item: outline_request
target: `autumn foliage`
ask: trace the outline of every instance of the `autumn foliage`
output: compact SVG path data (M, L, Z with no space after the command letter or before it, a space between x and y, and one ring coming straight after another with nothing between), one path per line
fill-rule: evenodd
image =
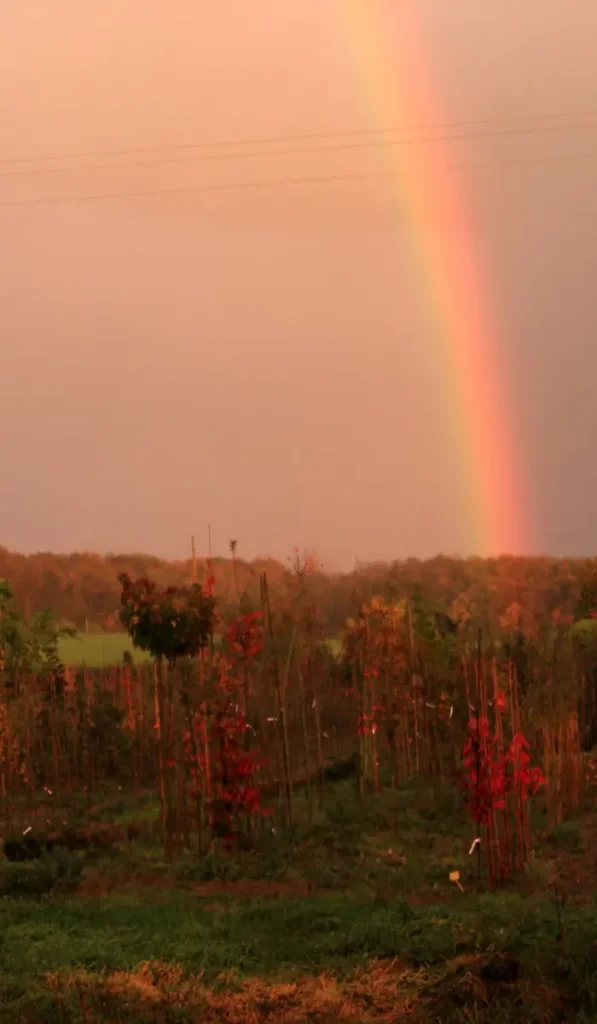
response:
M490 825L498 811L504 811L509 797L516 793L526 803L530 795L535 795L545 781L541 768L531 765L530 746L522 734L515 735L506 751L500 754L496 749L497 739L491 735L490 722L486 719L470 719L469 728L471 734L464 747L463 758L466 771L466 784L470 794L469 806L472 817L478 825Z
M325 803L328 780L354 777L355 800L401 786L416 778L462 785L471 822L464 839L475 840L480 871L493 887L523 865L531 850L529 803L544 791L550 828L579 803L582 791L582 739L595 716L584 682L592 668L588 661L574 662L574 650L564 647L540 663L529 658L518 615L506 618L497 642L488 629L473 631L462 610L449 615L421 598L353 594L353 612L334 648L326 639L324 619L312 589L318 573L295 559L293 585L271 584L263 573L255 599L240 594L233 614L221 600L216 579L188 586L161 586L152 579L121 574L121 620L137 646L152 653L154 661L140 668L131 663L98 674L65 672L63 693L53 689L50 700L43 698L37 677L27 677L27 700L22 703L6 686L0 694L0 805L8 808L14 791L34 801L41 785L55 793L72 792L81 784L91 793L107 779L159 793L165 854L235 847L254 842L270 812L282 827L296 823L296 789L305 790L307 816L314 823L317 803ZM553 643L563 642L556 624Z

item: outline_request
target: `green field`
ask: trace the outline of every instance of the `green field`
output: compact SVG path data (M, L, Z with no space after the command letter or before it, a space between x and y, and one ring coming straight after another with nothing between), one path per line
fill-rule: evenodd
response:
M48 854L31 863L0 863L0 999L3 1024L102 1024L109 1021L131 1024L333 1024L342 1021L365 1024L558 1024L563 1021L584 1024L597 1019L596 906L592 891L596 813L594 788L580 813L539 842L525 872L493 894L484 890L468 852L471 829L457 791L414 781L378 797L357 801L352 782L333 785L310 825L303 800L296 799L297 824L291 836L267 830L246 853L183 854L166 864L150 827L160 810L154 798L125 800L120 792L107 792L95 808L96 819L115 824L136 820L143 828L137 841L81 853ZM451 883L449 873L460 871L461 889Z
M124 632L117 633L93 634L80 634L75 638L65 638L60 642L59 654L62 661L66 666L83 665L95 668L112 666L122 661L125 651L129 652L136 661L147 660L147 656L142 652L135 650L128 635Z
M85 665L90 668L99 668L112 666L122 662L125 651L129 652L137 663L149 660L149 656L142 652L134 649L128 635L124 632L116 633L94 634L79 633L76 638L64 638L59 644L59 654L63 664L70 666ZM336 639L331 639L326 642L333 654L338 655L341 649L341 642Z

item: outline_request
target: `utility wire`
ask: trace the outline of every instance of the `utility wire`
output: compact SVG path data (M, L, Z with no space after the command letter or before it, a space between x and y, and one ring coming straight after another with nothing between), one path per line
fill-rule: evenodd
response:
M428 165L392 171L336 174L324 176L303 176L235 183L211 184L206 185L113 193L99 193L91 195L55 197L23 200L1 201L0 208L43 206L129 198L156 197L162 196L259 189L306 184L318 184L400 177L406 175L424 173L432 168ZM597 158L597 151L533 158L437 165L433 166L434 171L450 172L466 169L486 169L503 168L520 165L534 165L554 163L589 161Z
M535 114L443 122L375 128L361 128L342 131L309 133L215 141L207 141L183 144L162 144L158 146L75 152L24 157L0 158L0 164L30 163L63 160L144 154L195 149L215 149L219 148L278 144L358 136L370 136L409 131L424 131L449 129L531 121L561 120L570 117L597 117L597 110Z
M236 153L199 154L191 156L171 157L147 161L121 161L105 164L92 164L74 165L69 167L31 168L22 170L0 171L0 178L39 176L55 174L134 167L146 167L193 162L216 162L253 158L324 153L377 148L390 148L421 143L430 143L446 141L469 141L494 138L529 136L553 132L590 129L597 128L597 121L558 125L548 125L537 127L505 129L483 132L470 132L398 139L354 142L310 147L299 147L283 149L253 150Z

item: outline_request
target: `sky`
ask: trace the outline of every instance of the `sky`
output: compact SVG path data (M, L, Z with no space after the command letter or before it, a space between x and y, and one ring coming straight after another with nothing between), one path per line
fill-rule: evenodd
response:
M315 550L329 567L345 569L360 560L477 552L466 495L466 463L454 430L459 419L424 288L413 272L413 232L383 147L345 148L372 137L335 134L410 125L403 105L390 126L372 100L355 40L345 29L341 0L169 0L27 0L0 0L0 544L18 550L148 551L168 558L187 555L192 533L204 551L210 522L214 553L224 553L234 537L240 555L285 557L295 546ZM577 127L451 142L450 155L464 164L460 184L475 250L481 260L500 359L507 425L525 485L514 514L527 524L523 553L595 554L597 543L597 305L597 65L594 59L597 18L595 0L509 0L370 0L370 7L389 29L386 45L399 60L404 9L415 19L444 122L503 120L508 128L529 115L560 114ZM247 188L249 182L349 176L353 178ZM448 235L460 228L448 217L430 229ZM251 144L190 150L193 144L243 142ZM33 200L66 198L83 202L36 204ZM270 152L324 147L325 152Z

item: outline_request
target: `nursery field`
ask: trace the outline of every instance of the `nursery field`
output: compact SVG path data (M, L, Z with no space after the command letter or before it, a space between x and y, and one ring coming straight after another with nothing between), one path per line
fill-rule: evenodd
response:
M556 626L535 639L449 623L420 604L372 598L346 624L341 643L332 648L300 583L285 603L272 604L265 575L261 579L261 607L220 621L217 644L213 639L214 598L208 586L162 591L150 581L123 579L123 624L154 651L153 662L63 668L51 651L45 668L24 670L22 653L4 668L0 704L0 997L3 1024L135 1022L318 1024L416 1021L420 1024L534 1024L597 1020L597 764L591 752L597 739L597 661L593 642ZM31 640L31 667L39 663L39 641Z

